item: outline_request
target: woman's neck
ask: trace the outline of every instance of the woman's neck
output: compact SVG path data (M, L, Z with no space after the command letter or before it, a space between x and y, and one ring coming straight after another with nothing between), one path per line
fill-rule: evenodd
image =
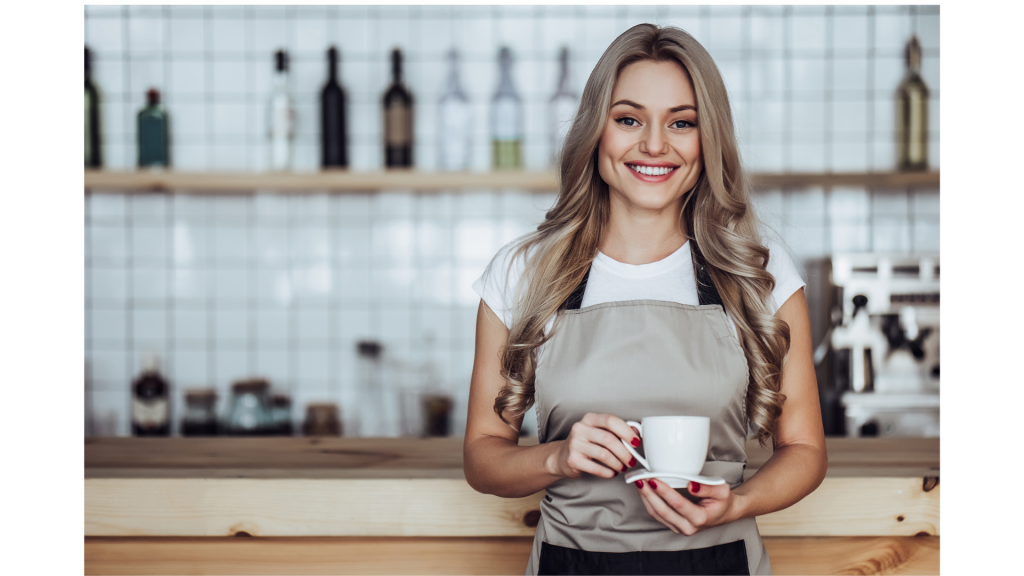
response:
M611 192L610 197L610 212L607 227L599 245L599 251L619 262L635 265L647 264L659 261L667 257L684 245L687 240L685 225L679 218L682 200L664 208L655 210L638 207Z

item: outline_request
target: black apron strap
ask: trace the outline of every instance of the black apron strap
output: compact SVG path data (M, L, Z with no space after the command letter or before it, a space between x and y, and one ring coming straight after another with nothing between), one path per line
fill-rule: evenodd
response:
M704 257L695 240L691 239L691 252L693 256L694 269L699 302L700 305L719 305L724 309L724 305L719 293L714 285L707 267Z
M724 305L707 269L704 258L695 241L691 239L690 242L699 301L699 305L717 305L722 306L724 311ZM580 283L561 306L562 310L580 310L591 269L589 268Z

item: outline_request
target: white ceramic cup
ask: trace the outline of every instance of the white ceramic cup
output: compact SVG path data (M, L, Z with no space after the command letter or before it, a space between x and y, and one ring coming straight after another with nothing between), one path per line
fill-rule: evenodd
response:
M654 472L669 472L687 475L699 475L705 463L709 444L710 421L709 417L689 416L657 416L643 418L641 423L627 420L627 424L636 428L642 438L646 459L638 454L634 448L624 441L623 443L632 455L648 470Z

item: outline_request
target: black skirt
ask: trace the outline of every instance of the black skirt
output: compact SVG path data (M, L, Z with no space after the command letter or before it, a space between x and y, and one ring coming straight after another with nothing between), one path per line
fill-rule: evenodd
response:
M538 575L750 575L744 540L734 542L698 549L673 551L600 552L573 549L542 542Z

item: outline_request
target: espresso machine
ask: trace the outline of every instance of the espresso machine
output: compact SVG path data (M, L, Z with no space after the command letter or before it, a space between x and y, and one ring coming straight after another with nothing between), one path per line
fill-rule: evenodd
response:
M831 348L835 410L842 410L846 436L908 436L931 437L939 435L939 336L939 254L913 254L846 253L832 255L830 276L837 302L832 312L833 325L815 353L815 363L820 363Z

